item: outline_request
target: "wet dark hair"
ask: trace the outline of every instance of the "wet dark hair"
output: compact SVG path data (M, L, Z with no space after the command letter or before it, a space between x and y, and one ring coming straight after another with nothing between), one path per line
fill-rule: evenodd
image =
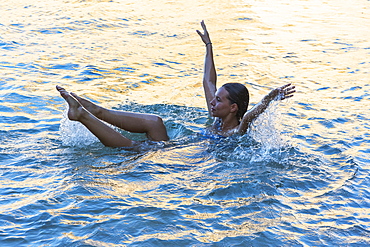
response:
M237 83L227 83L222 86L223 87L224 87L229 94L228 98L232 104L236 103L238 107L238 111L236 115L237 119L240 121L241 119L244 115L247 110L249 102L249 94L248 90L243 84Z

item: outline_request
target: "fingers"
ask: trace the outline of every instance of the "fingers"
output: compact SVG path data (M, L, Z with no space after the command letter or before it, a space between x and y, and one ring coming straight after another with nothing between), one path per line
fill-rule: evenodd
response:
M288 84L287 84L281 87L280 88L281 91L287 94L290 94L295 92L295 86L291 86L291 83L290 83Z
M295 92L296 92L295 87L296 86L292 86L290 82L289 84L287 84L278 88L279 90L279 94L280 100L282 100L293 97Z
M283 98L285 99L293 97L293 95L287 95Z
M207 30L204 20L201 21L201 26L204 32L204 35L207 34ZM197 30L198 34L201 34L200 31Z
M291 86L291 83L285 85L280 87L281 90L285 90L283 89L287 88ZM292 86L292 88L295 88L295 86Z
M205 33L207 31L206 26L204 20L202 20L201 23L201 25Z
M196 30L199 35L205 35L207 33L207 29L205 24L203 19L201 22L201 26L204 32L204 34L203 34L198 30Z

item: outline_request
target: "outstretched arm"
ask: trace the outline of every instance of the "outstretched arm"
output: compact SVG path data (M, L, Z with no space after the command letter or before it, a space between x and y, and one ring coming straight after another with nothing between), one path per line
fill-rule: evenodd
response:
M215 96L216 91L216 87L217 77L214 63L213 56L212 44L205 24L202 20L201 25L203 29L203 33L202 33L198 30L196 30L199 35L206 46L206 52L204 68L203 85L204 90L209 114L211 114L211 105L210 103Z
M245 133L245 132L248 128L251 122L256 119L259 115L265 111L270 103L275 99L279 100L283 100L292 97L295 92L295 87L290 84L287 84L283 86L275 89L274 89L267 95L256 105L250 110L245 113L243 117L239 126L238 132L241 133Z

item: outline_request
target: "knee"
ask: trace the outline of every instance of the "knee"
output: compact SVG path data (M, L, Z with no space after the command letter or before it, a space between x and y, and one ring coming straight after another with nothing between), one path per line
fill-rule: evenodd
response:
M163 119L160 117L156 115L153 115L152 123L152 127L153 126L157 128L165 127L164 126Z
M142 125L145 130L145 132L152 132L152 131L157 129L163 126L164 126L162 118L156 115L152 114L148 114L145 116L145 120L141 122Z
M155 141L164 141L168 140L168 137L167 132L165 126L161 117L154 115L153 115L150 128L147 133L148 138Z

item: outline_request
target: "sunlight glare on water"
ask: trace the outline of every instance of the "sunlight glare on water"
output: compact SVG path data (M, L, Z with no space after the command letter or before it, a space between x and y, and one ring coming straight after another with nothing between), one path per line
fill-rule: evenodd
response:
M369 230L369 187L370 47L370 2L365 0L344 1L268 0L205 1L61 0L0 1L0 98L1 171L0 230L0 246L363 246L370 245ZM207 115L202 83L205 48L195 30L200 28L200 20L205 20L213 43L219 85L229 82L243 83L249 88L251 107L257 103L273 88L292 82L298 90L293 98L280 102L275 102L255 121L246 135L223 138L205 134L205 129L211 122ZM105 107L136 112L159 114L163 119L171 140L167 142L143 144L140 150L125 150L104 147L82 124L69 121L66 116L66 104L55 89L58 84ZM136 140L145 140L145 135L128 133L122 133Z

